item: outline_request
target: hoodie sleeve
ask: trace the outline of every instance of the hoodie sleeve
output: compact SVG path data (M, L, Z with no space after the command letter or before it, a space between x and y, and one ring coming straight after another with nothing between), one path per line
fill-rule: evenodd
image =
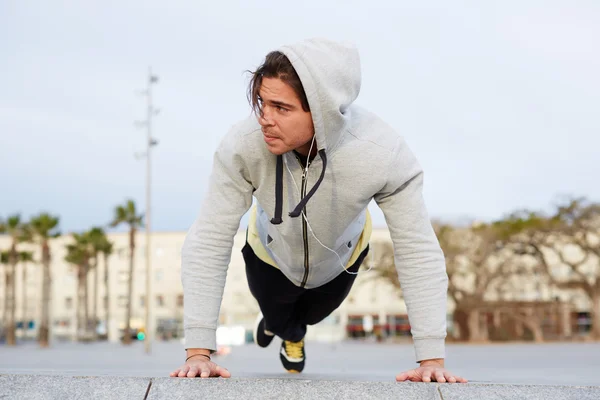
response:
M445 346L448 280L444 256L432 226L422 195L423 173L417 160L403 139L399 138L388 165L388 176L384 187L374 198L383 212L390 231L393 244L397 271L408 313L414 343L417 362L427 359L445 358Z
M228 267L230 261L234 237L238 230L241 218L251 206L253 189L240 153L236 151L239 139L229 133L221 143L214 156L213 167L207 191L201 206L199 215L186 235L182 250L182 260L181 277L184 294L184 316L185 348L204 348L216 351L216 331Z

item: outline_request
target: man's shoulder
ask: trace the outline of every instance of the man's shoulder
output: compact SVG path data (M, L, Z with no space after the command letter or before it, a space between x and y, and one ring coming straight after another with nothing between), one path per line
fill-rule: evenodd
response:
M260 133L261 128L255 116L254 115L250 115L240 120L231 126L224 140L228 141L232 141L245 143L247 141L260 136L255 134Z
M256 158L261 158L267 150L264 144L263 136L261 132L261 128L255 116L251 115L232 125L226 135L222 139L218 150L223 154L228 154L232 157L242 159L248 162Z
M400 133L393 127L376 114L360 106L353 106L352 111L352 122L349 128L349 132L353 138L373 145L384 149L391 150L397 146L398 142L402 137Z

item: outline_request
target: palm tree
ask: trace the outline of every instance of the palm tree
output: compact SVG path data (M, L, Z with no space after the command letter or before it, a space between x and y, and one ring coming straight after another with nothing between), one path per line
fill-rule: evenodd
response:
M22 308L21 317L23 329L23 336L25 337L28 328L27 319L28 318L27 313L27 263L33 261L33 252L19 252L19 259L22 264L21 269L22 267Z
M135 243L135 237L137 230L143 226L143 216L137 214L135 203L133 200L127 200L126 204L117 206L114 211L114 218L110 225L115 227L123 223L129 225L129 237L130 257L128 283L128 296L123 343L128 344L132 342L130 331L131 327L130 323L132 306L132 288L134 265Z
M6 322L6 314L5 309L3 309L2 314L2 323L0 331L0 340L2 339L3 335L4 335L3 330L5 330ZM8 263L8 260L7 255L3 254L5 253L0 252L0 265L4 265ZM0 234L4 234L6 231L6 226L3 220L0 217ZM7 291L5 286L4 292L4 296L5 295L3 304L6 305L7 303ZM5 284L6 286L6 281L5 280Z
M16 345L15 306L15 278L16 266L19 260L19 253L17 249L18 244L25 242L30 240L30 234L26 224L22 222L19 213L9 217L6 222L4 228L11 238L11 246L8 252L8 260L5 273L5 298L7 302L5 304L5 319L6 341L7 345L12 346Z
M59 217L51 215L47 213L42 213L31 218L30 223L31 230L35 240L41 247L41 259L43 271L43 278L41 308L42 309L38 340L41 347L49 347L50 314L51 288L51 276L50 272L51 254L49 243L50 239L61 236L57 228L59 224Z
M2 339L6 334L8 323L8 315L7 306L9 303L9 296L10 292L9 289L8 281L5 276L4 294L4 298L3 302L4 306L2 314L3 315L2 324L2 330L0 330L0 339ZM0 254L0 265L3 265L5 269L5 274L9 274L9 251L2 251Z
M106 242L102 243L99 249L103 256L104 272L104 277L105 295L106 301L104 305L105 309L105 330L108 338L110 331L110 304L109 281L109 276L108 257L112 254L113 250L113 243L106 239Z
M74 243L66 245L67 253L65 257L65 261L76 266L77 282L76 331L76 336L78 340L84 339L87 335L89 322L88 313L87 290L87 279L89 267L89 263L91 256L89 236L87 233L81 234L73 233Z
M88 232L88 236L91 247L91 251L93 262L90 266L93 271L94 269L94 276L92 310L92 322L94 327L93 334L93 339L97 341L97 328L98 320L97 305L99 281L99 255L109 243L102 228L94 227Z

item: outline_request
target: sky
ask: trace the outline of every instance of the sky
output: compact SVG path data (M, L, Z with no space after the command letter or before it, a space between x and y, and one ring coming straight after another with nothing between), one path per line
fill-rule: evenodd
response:
M153 120L154 136L160 143L152 151L152 228L157 231L186 231L197 215L210 173L214 149L231 126L250 114L245 92L248 78L244 71L257 67L269 51L306 38L319 37L355 42L361 55L362 87L356 103L376 113L403 136L426 171L424 194L431 218L454 221L493 220L521 208L549 210L560 196L583 196L600 201L600 109L600 3L592 0L538 1L349 1L305 0L301 2L261 1L159 1L155 0L55 1L1 0L0 9L0 218L20 211L25 218L44 210L61 216L62 231L77 231L109 223L115 206L132 197L142 211L145 207L145 162L133 156L145 148L145 131L136 127L133 121L145 119L145 99L135 92L145 87L149 66L160 78L152 93L160 114ZM375 226L386 226L380 210L371 205Z

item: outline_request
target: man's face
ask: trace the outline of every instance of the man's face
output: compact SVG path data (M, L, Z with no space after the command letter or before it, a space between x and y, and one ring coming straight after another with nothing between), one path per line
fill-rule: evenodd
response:
M308 155L312 138L314 134L314 128L311 113L303 110L300 99L289 85L277 78L263 78L259 93L261 103L262 115L258 116L258 121L261 126L265 142L269 151L277 156L296 149L301 154Z

